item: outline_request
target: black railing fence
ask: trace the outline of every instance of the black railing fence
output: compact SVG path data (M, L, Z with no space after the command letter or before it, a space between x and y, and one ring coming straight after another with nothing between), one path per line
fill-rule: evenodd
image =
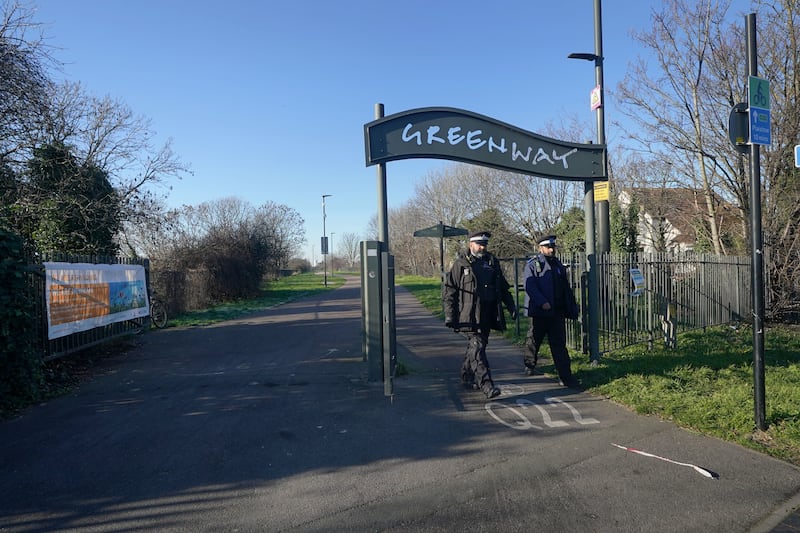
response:
M684 253L638 254L598 254L597 267L599 314L599 350L603 353L638 343L652 343L659 339L669 346L675 346L677 333L740 321L749 321L752 317L750 259L745 257ZM588 336L586 314L587 305L586 258L584 253L560 258L569 267L570 281L582 311L580 320L568 322L568 341L572 349L588 353ZM519 307L523 305L524 294L522 284L526 258L501 259L510 283L517 286ZM523 335L528 326L527 319L523 317L517 324L517 333Z
M681 332L739 321L749 321L752 317L750 290L750 258L743 257L694 254L640 254L604 254L598 256L597 267L599 302L599 350L603 353L638 343L652 343L658 340L674 346L677 334ZM36 345L43 358L52 359L125 335L136 333L149 325L149 320L128 320L48 340L45 295L44 262L111 264L140 264L144 266L149 291L151 287L149 260L114 257L49 255L37 257L29 263L28 278L37 295L36 308L38 327ZM569 268L570 281L582 311L580 320L568 321L568 341L572 349L588 354L588 337L586 314L586 257L583 253L560 258ZM524 298L522 283L527 258L511 258L500 259L509 282L518 289L516 296L518 307L522 309ZM522 317L516 323L517 335L523 335L528 326L527 318Z

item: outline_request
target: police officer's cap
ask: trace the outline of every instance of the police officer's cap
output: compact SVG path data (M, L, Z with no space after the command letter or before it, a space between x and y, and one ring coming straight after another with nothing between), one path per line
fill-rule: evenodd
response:
M554 235L549 235L541 238L538 243L539 246L545 246L556 247L556 236Z
M479 231L469 234L469 242L474 242L485 245L488 244L489 238L491 237L491 233L487 231Z

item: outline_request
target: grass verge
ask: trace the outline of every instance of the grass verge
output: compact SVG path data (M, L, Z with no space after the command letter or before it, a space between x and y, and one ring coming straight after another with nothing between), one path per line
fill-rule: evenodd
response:
M770 326L765 333L765 376L767 429L759 432L755 425L752 329L747 326L736 328L723 326L680 334L676 350L657 345L650 351L643 345L635 345L603 355L599 364L593 366L581 356L573 358L573 371L589 393L603 397L627 407L636 413L661 417L687 429L745 446L800 466L800 330L789 326ZM442 317L439 279L414 276L397 276L396 283L410 290L434 315ZM555 374L552 366L543 366L542 371ZM517 342L513 335L508 332L506 336Z

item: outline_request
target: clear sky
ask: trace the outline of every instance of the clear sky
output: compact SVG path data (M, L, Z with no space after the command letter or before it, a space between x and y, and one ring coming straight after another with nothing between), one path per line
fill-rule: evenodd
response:
M44 24L49 44L58 48L53 55L66 64L60 77L80 82L88 92L124 101L136 113L149 117L161 141L172 138L174 150L195 174L171 183L168 205L175 207L237 196L256 206L268 201L289 205L305 219L307 241L301 255L318 258L322 229L322 195L326 193L326 234L342 235L349 232L364 236L378 203L376 168L365 166L363 125L374 119L375 103L384 103L386 115L419 107L440 106L462 108L535 132L566 117L579 116L594 124L588 96L595 82L593 62L567 59L569 52L594 52L593 0L281 0L33 0L36 21ZM649 28L651 9L659 0L604 0L602 7L605 86L611 93L638 52L629 32ZM440 160L405 160L387 164L387 197L390 208L400 206L412 196L416 179L452 163ZM614 99L609 95L606 110L607 129L614 117ZM421 228L439 221L420 221ZM606 133L610 144L614 139L613 130ZM734 2L745 12L746 2Z

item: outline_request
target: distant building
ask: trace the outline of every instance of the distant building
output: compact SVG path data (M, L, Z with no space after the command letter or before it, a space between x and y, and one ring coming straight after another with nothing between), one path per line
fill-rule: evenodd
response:
M705 198L701 190L689 188L630 188L622 191L617 198L622 209L628 209L634 198L639 207L638 240L639 249L645 253L662 252L686 252L697 251L699 241L705 240L704 251L714 251L710 244L708 218ZM726 253L736 253L729 249L738 239L742 232L741 218L739 210L715 194L714 199L717 223Z

